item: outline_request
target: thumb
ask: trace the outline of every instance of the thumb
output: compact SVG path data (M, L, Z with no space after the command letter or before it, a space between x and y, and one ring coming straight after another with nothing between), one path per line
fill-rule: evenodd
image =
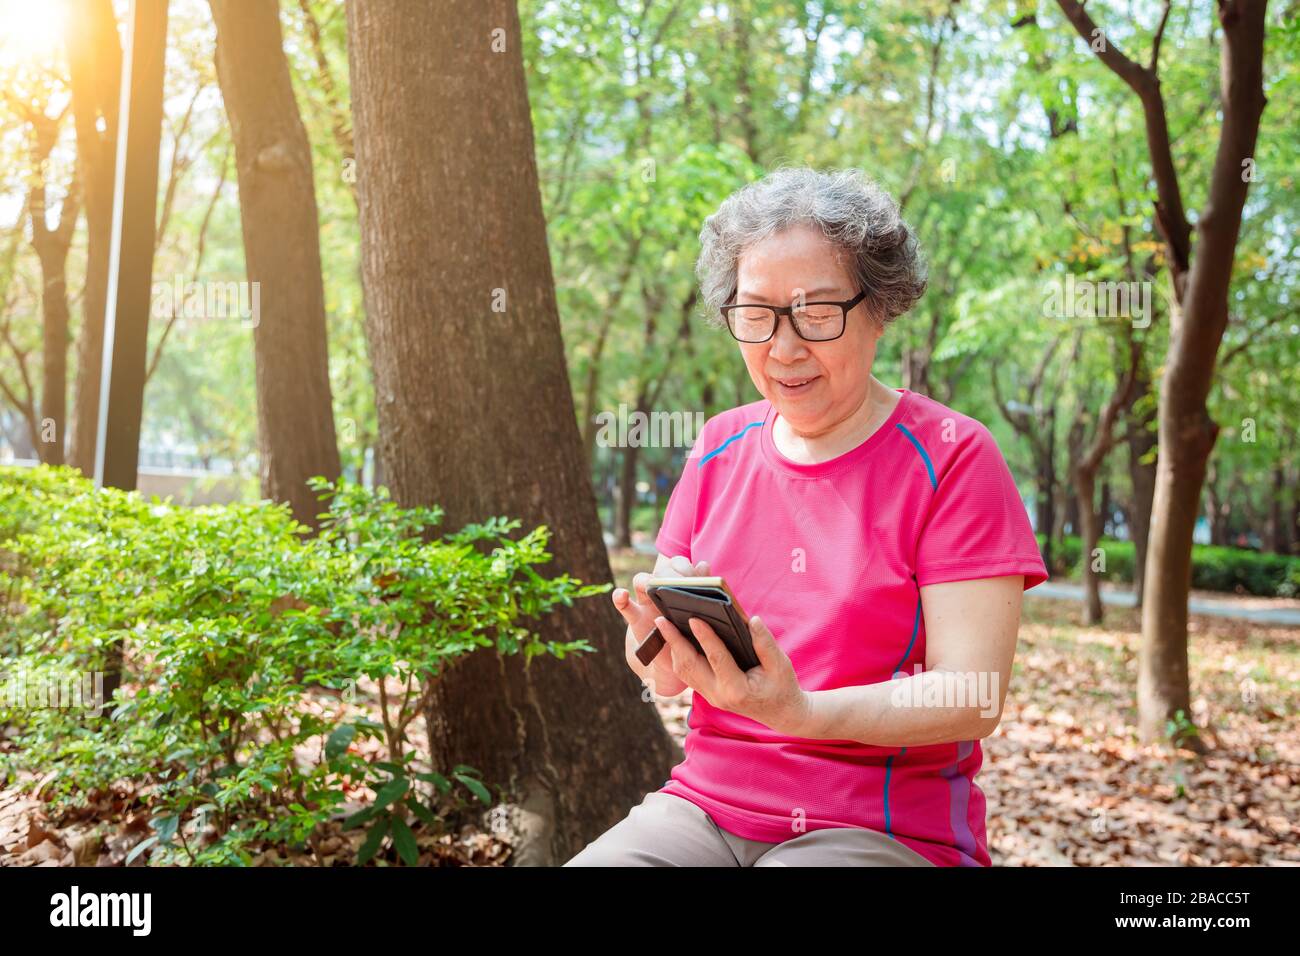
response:
M753 615L748 622L755 652L763 669L767 670L778 665L785 656L771 631L758 615Z

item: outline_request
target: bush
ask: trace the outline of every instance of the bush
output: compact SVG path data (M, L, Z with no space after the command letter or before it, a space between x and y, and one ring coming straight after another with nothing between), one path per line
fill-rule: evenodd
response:
M1204 545L1193 545L1192 588L1273 597L1293 597L1300 593L1300 557L1257 552L1244 549ZM1102 538L1098 546L1104 549L1106 561L1105 580L1132 584L1134 578L1135 547L1133 542ZM1069 579L1076 580L1081 576L1081 540L1073 535L1054 541L1055 552L1054 557L1057 568L1066 568ZM1040 549L1044 546L1041 533L1038 537Z
M286 506L269 504L181 508L93 485L71 469L0 468L0 548L6 632L0 658L29 690L63 686L60 706L47 706L0 693L0 718L18 747L0 755L0 770L8 780L21 771L53 772L45 787L62 804L74 805L124 779L139 784L152 810L154 834L135 849L160 862L249 863L254 842L311 846L354 789L371 788L379 798L347 822L369 826L361 863L389 836L402 859L416 862L412 820L434 824L437 797L464 794L489 804L492 796L470 767L421 769L406 734L447 665L475 650L557 656L593 649L585 642L544 642L528 625L560 606L608 590L561 575L545 579L534 569L549 560L545 527L511 538L520 522L497 518L435 538L429 531L442 517L440 508L401 509L386 496L350 483L314 483L329 509L316 536L293 520ZM91 675L111 673L122 665L123 684L101 714L90 699ZM378 721L348 708L363 677L378 682ZM353 745L364 736L382 741L388 760L371 763Z

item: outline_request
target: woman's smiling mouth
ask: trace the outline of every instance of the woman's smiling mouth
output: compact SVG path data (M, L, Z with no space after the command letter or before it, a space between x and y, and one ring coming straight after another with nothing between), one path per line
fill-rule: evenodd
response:
M819 380L820 376L810 377L773 377L772 381L776 383L781 393L793 395L805 393Z

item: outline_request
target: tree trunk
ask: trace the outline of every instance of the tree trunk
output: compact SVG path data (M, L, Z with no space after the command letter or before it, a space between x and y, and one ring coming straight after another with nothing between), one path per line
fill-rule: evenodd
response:
M1072 482L1072 476L1077 472L1083 455L1085 432L1083 423L1077 419L1072 424L1067 437L1068 468L1066 480ZM1081 536L1082 522L1080 511L1080 501L1077 491L1066 499L1066 521L1068 528L1068 533L1074 536Z
M1290 542L1284 513L1285 477L1283 463L1275 462L1273 470L1273 492L1271 497L1265 546L1266 550L1276 554L1289 554Z
M1095 474L1088 468L1080 467L1075 470L1073 478L1076 505L1080 522L1079 531L1081 550L1082 576L1085 595L1083 622L1086 626L1100 625L1103 619L1103 611L1100 597L1098 572L1093 570L1094 554L1100 535L1100 522L1095 503Z
M60 120L48 117L37 108L31 108L30 119L33 124L33 144L28 202L32 246L38 256L41 278L42 335L42 384L36 446L40 460L48 465L63 465L65 458L67 407L67 358L70 316L67 295L66 269L68 252L80 209L80 187L74 176L63 199L57 224L51 229L48 224L48 159L59 136Z
M1212 459L1208 466L1205 484L1205 506L1206 516L1210 531L1210 545L1215 546L1228 546L1228 520L1231 504L1223 500L1219 491L1219 483L1216 464Z
M1047 437L1042 443L1043 453L1038 456L1036 479L1038 494L1036 517L1036 529L1044 535L1042 550L1045 565L1050 571L1053 567L1054 534L1056 524L1057 506L1056 497L1057 479L1055 465L1055 431L1056 407L1053 403L1044 417L1043 427Z
M615 543L617 547L626 548L632 547L632 519L637 501L636 482L638 461L640 448L630 445L621 450L620 456L621 462L615 535Z
M1098 511L1099 519L1099 535L1106 536L1111 532L1112 514L1112 500L1111 485L1109 479L1102 482L1100 503Z
M41 397L41 439L38 450L42 463L61 466L64 462L65 435L67 412L67 354L69 343L69 311L66 288L66 260L67 246L62 246L62 252L51 256L41 255L43 334L43 381Z
M296 519L314 527L320 504L306 482L313 475L337 480L341 471L332 408L317 210L310 147L294 95L284 52L277 0L209 0L217 27L216 69L233 134L248 282L259 292L260 312L253 320L262 494L274 500L289 503Z
M1290 523L1290 536L1292 544L1292 553L1300 554L1300 478L1292 485L1292 501Z
M83 304L83 320L77 346L76 384L68 451L68 462L89 476L95 464L110 249L122 52L111 0L88 0L78 6L77 15L68 17L68 53L78 161L85 203L87 227L87 254Z
M456 0L434 5L378 0L347 5L367 328L375 374L381 457L389 487L400 504L443 505L448 529L501 513L550 528L553 569L593 583L611 579L566 369L539 189L517 10L509 0ZM606 598L589 600L539 623L543 639L588 639L598 654L535 659L527 671L519 658L480 650L443 676L427 716L433 765L471 764L504 789L518 809L516 865L560 864L627 813L647 790L660 787L679 752L625 661L622 622Z
M1205 204L1195 226L1198 239L1192 259L1192 226L1185 213L1159 77L1159 46L1168 17L1161 18L1148 66L1124 53L1097 25L1080 0L1056 0L1067 18L1102 62L1129 86L1142 104L1148 152L1155 184L1154 223L1164 243L1173 292L1170 336L1159 406L1160 459L1157 466L1147 560L1138 688L1139 732L1144 740L1163 738L1167 721L1181 712L1188 720L1190 693L1187 658L1187 604L1190 587L1192 538L1208 459L1219 428L1209 415L1206 401L1228 315L1228 293L1249 179L1244 171L1253 160L1264 100L1262 73L1267 0L1220 0L1216 7L1223 35L1220 59L1221 129ZM1202 751L1205 746L1195 734L1178 732L1174 740Z
M1128 420L1127 427L1128 470L1133 496L1133 504L1129 517L1129 527L1135 550L1133 587L1137 606L1142 606L1145 590L1145 570L1156 469L1156 461L1143 464L1143 459L1157 444L1156 435L1149 427L1154 419L1154 410L1141 414L1134 408L1149 394L1151 385L1144 362L1139 369L1132 400L1126 411Z
M1143 607L1143 635L1139 661L1139 730L1144 740L1162 738L1166 722L1180 712L1191 715L1187 652L1187 600L1190 587L1192 538L1208 459L1219 429L1208 413L1206 401L1213 378L1216 358L1228 317L1228 293L1248 183L1242 163L1253 156L1263 107L1262 67L1266 0L1242 0L1218 5L1224 35L1221 56L1222 126L1206 205L1196 223L1197 247L1183 282L1174 275L1175 301L1159 411L1160 459L1157 470L1147 571L1147 599ZM1175 739L1202 750L1204 744L1181 733Z

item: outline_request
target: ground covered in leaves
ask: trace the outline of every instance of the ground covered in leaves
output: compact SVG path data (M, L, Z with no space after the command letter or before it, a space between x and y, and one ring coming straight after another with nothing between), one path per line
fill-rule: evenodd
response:
M154 832L150 829L149 786L120 781L112 790L83 794L83 806L56 811L43 796L44 781L28 779L0 791L0 866L146 866L148 853L130 858L132 849ZM412 819L411 827L419 853L419 866L501 866L511 853L508 828L499 825L499 814L484 813L481 805L466 810L463 801L437 799L438 813L434 827ZM254 866L353 866L366 834L365 826L344 827L345 816L375 802L376 793L362 786L349 791L349 803L323 827L315 847L292 848L263 841L251 857ZM350 717L378 718L378 687L364 678L358 682L356 702L349 707ZM348 747L373 763L389 759L381 742L373 738L359 738ZM340 705L337 693L321 689L308 706L335 711ZM398 855L390 841L371 864L378 866L398 865ZM424 719L416 718L409 730L413 739L424 739ZM401 686L390 680L389 694L401 694ZM17 745L0 736L0 747ZM299 756L307 762L312 755L304 753ZM192 838L202 840L206 834L201 832Z
M989 846L994 865L1300 865L1300 725L1300 631L1193 615L1190 646L1194 717L1210 750L1205 756L1137 743L1135 702L1138 613L1111 607L1102 628L1079 627L1079 603L1027 597L1013 678L1000 728L984 742L985 764L977 779L987 798ZM0 865L122 865L131 847L148 833L148 810L130 790L95 795L85 809L53 819L35 780L0 791ZM452 821L443 831L417 830L421 865L502 865L511 851L506 839L472 821ZM350 865L364 832L334 827L320 842L322 857L269 846L254 861L260 865ZM656 701L667 728L680 742L685 734L690 691L676 699ZM617 563L622 584L631 575Z

